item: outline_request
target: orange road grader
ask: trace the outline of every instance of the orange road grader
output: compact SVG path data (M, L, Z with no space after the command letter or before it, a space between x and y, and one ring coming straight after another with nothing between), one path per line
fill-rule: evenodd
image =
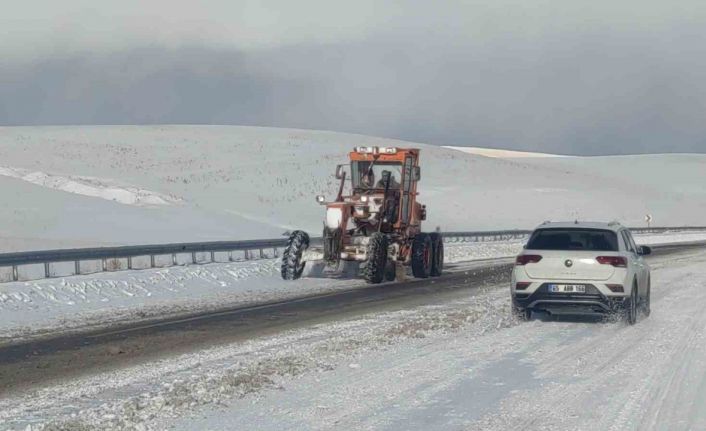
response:
M293 280L301 277L307 262L322 260L329 272L336 272L342 261L359 262L361 275L369 284L395 280L399 267L410 266L414 277L421 278L440 276L443 268L444 252L441 233L422 233L421 222L426 219L426 207L417 201L417 184L420 179L419 149L388 147L356 147L350 154L350 166L338 165L335 174L340 183L338 194L332 202L327 202L324 196L315 197L318 203L326 206L321 247L310 246L310 237L306 232L298 230L291 233L282 256L281 273L283 280ZM350 192L345 192L348 175L350 175Z

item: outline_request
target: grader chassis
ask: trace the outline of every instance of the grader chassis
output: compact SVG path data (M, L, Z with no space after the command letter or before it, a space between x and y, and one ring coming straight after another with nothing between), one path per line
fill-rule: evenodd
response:
M390 147L356 147L349 155L350 161L349 170L343 165L337 165L336 178L340 180L339 192L334 201L327 202L324 196L317 196L317 202L326 206L323 234L323 245L319 248L310 247L310 237L306 232L298 230L291 233L282 257L281 274L284 280L294 280L300 278L308 261L323 261L329 272L335 272L340 266L341 261L360 262L361 274L368 283L378 283L395 280L398 267L411 266L414 277L423 278L440 276L443 269L443 244L440 232L422 233L421 222L426 219L426 207L417 201L417 184L420 179L419 149ZM350 190L344 194L348 172L350 172Z

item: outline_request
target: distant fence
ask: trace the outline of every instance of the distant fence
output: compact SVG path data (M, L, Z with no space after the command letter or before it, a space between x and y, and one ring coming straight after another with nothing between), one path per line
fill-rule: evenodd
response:
M0 278L0 282L17 281L21 278L29 280L33 279L107 271L138 269L213 262L274 258L279 256L279 250L286 246L286 238L272 239L182 243L54 250L20 252L0 254L0 268L10 268L9 276ZM446 243L507 241L515 239L525 239L531 234L531 230L500 230L496 231L450 232L441 233ZM691 227L668 227L630 228L635 234L642 234L673 232L706 231L706 227ZM68 274L58 275L52 270L52 264L72 264ZM33 266L33 270L20 278L20 267ZM320 243L321 238L311 238L313 244ZM135 259L141 261L136 265Z

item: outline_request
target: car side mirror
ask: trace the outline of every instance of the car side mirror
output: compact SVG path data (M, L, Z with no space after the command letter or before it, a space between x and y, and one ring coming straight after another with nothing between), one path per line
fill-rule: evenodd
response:
M335 178L341 180L342 179L344 174L344 166L346 165L340 164L336 166Z
M637 252L638 250L638 255L642 256L646 256L651 254L652 253L652 249L650 247L646 246L639 246Z

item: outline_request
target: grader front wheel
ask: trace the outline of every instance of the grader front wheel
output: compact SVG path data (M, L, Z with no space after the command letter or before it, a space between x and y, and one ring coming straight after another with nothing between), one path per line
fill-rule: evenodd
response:
M368 258L363 269L363 276L367 283L374 284L380 283L384 280L387 265L388 255L387 257L389 243L387 236L381 233L377 232L372 234L369 240L367 251L367 256Z
M302 262L302 257L303 253L309 246L309 237L307 233L302 231L294 231L290 236L282 256L281 269L281 275L284 280L295 280L300 278L304 270L305 262Z

